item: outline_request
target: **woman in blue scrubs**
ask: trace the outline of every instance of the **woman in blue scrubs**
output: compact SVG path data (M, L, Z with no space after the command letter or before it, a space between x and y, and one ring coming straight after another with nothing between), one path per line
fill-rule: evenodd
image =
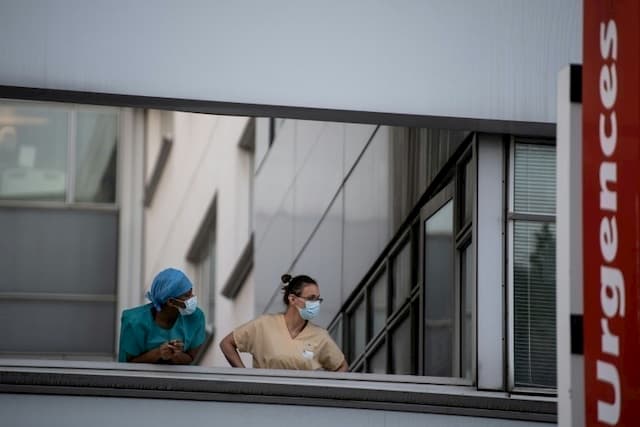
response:
M197 298L193 294L192 283L182 271L171 268L162 271L155 277L150 290L146 296L152 303L122 311L119 353L118 362L179 364L191 364L205 340L205 320L203 312L197 307Z

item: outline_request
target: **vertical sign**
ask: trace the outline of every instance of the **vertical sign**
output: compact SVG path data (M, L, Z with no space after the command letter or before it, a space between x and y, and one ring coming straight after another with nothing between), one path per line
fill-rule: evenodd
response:
M640 196L640 159L639 155L640 115L640 8L638 0L584 0L583 53L583 189L584 337L586 422L588 426L602 425L625 426L640 425Z

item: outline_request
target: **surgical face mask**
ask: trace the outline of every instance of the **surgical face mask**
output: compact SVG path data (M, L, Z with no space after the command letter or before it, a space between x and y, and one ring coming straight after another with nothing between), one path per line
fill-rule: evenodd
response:
M310 320L314 318L319 314L320 308L320 301L305 301L305 307L301 308L297 307L299 311L301 317L305 320Z
M183 301L184 305L185 303L185 308L178 307L178 309L181 315L186 316L193 314L196 310L197 306L197 296L193 296L188 299Z

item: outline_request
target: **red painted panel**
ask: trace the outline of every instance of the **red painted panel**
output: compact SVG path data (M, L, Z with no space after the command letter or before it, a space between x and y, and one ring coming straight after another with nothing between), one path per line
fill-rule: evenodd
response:
M640 250L640 159L639 155L640 117L640 8L638 0L584 0L583 53L583 178L584 332L586 418L588 426L603 425L640 426Z

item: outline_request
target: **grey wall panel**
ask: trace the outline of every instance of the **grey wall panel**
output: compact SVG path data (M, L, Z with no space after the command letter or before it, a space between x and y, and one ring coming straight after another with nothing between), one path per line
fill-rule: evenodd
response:
M2 327L2 338L0 342L0 352L76 353L96 353L113 354L116 318L115 302L19 301L0 301L0 323Z
M389 172L390 150L389 128L381 127L377 132L350 176L345 186L344 238L343 283L343 298L347 297L364 276L390 238L390 181Z
M325 427L329 425L359 427L383 427L387 426L410 427L434 426L449 427L457 426L492 427L530 427L550 425L545 423L464 416L342 408L317 407L286 404L263 404L209 401L104 397L6 394L0 394L0 411L3 415L3 422L12 427L28 427L44 425L51 427L108 427L113 426L116 419L121 423L145 427L173 425L177 419L182 424L197 426L211 425L214 419L216 425L240 425L250 427L266 427L298 424L302 418L306 427Z
M256 243L259 247L269 227L275 213L280 209L286 194L292 184L295 174L295 149L294 144L295 122L287 119L280 128L277 137L269 149L255 178L254 208L255 212L255 232Z
M485 0L373 2L328 0L310 5L288 0L224 2L193 0L187 2L114 0L107 2L3 0L0 21L0 84L8 85L272 105L310 107L454 117L543 122L555 122L555 78L562 65L581 62L582 2L573 0Z
M87 294L116 294L117 257L117 212L76 210L13 208L0 208L0 272L0 292L80 293Z
M295 224L294 233L294 253L296 254L300 251L335 196L342 183L343 175L343 161L344 139L343 124L327 123L323 129L316 143L311 150L295 180L294 187L295 194L294 199Z
M293 192L289 191L283 203L273 217L270 225L261 243L256 246L254 271L255 283L255 313L259 314L263 313L269 304L270 300L279 289L281 275L288 272L294 258L293 247L294 226L293 219ZM277 311L281 310L282 305L276 305ZM275 298L279 300L279 292Z
M334 201L330 208L297 261L293 269L296 274L307 274L318 281L323 301L320 314L314 322L326 328L339 311L343 301L341 293L342 250L343 193L341 192Z

